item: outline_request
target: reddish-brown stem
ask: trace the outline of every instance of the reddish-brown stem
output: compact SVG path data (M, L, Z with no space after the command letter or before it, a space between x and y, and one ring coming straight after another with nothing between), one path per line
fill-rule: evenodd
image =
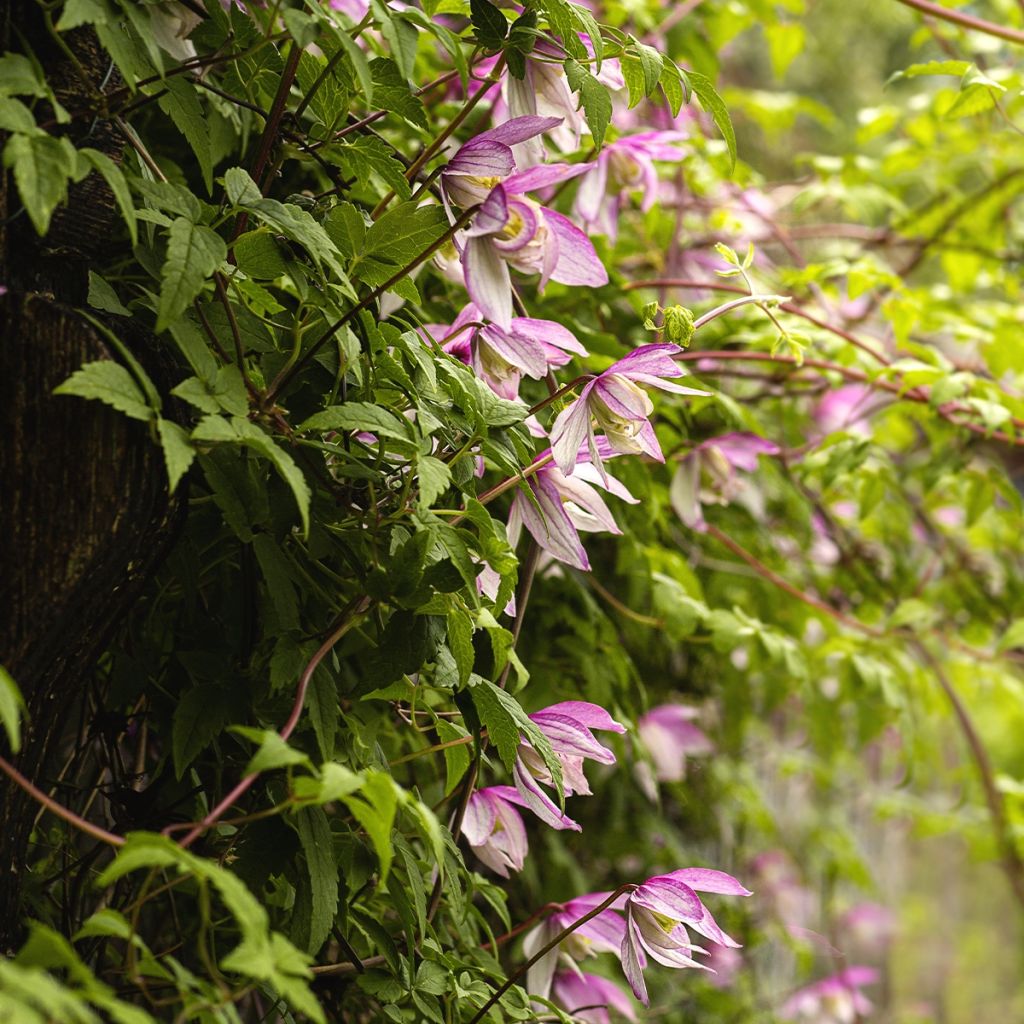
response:
M484 1018L491 1007L496 1004L501 997L529 968L557 946L582 925L607 909L622 895L637 888L636 884L628 883L614 890L604 901L559 932L554 938L516 970L491 996L469 1022L469 1024L478 1024Z
M311 658L300 676L292 709L288 719L279 731L280 737L285 741L291 736L299 721L310 681L318 666L337 643L355 624L357 620L370 606L370 598L362 597L351 603L341 616L339 622ZM219 821L226 812L255 782L258 774L250 774L243 778L180 842L181 847L188 847L203 833Z
M0 756L0 768L10 779L30 796L54 814L84 833L100 841L116 847L123 845L125 841L124 837L110 832L86 820L74 812L60 804L38 788L5 759Z
M987 21L959 10L949 8L927 0L897 0L895 1L935 18L975 31L1020 45L1024 45L1024 31Z

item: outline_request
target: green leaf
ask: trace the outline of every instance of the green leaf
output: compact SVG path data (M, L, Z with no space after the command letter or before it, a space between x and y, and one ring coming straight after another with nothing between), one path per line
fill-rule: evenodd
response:
M20 720L27 708L17 685L7 669L0 665L0 721L7 735L11 751L18 754L21 744Z
M54 210L67 199L68 182L74 175L76 161L74 149L67 139L56 139L49 135L32 135L16 134L9 138L3 152L3 164L12 170L21 200L37 233L41 236L47 233Z
M343 799L361 788L364 782L363 777L335 762L327 762L321 767L319 779L305 776L294 780L295 795L298 799L324 804Z
M574 58L567 58L564 65L568 82L573 91L579 93L586 120L594 139L595 145L600 148L611 119L612 103L607 88L588 70Z
M244 771L244 775L252 775L294 765L301 765L313 768L307 755L292 747L276 731L240 726L232 726L230 730L259 745L258 749L249 762Z
M335 148L334 153L347 175L355 177L364 177L368 171L378 175L389 188L393 190L400 199L408 199L411 195L411 187L405 176L405 166L395 157L393 148L383 140L375 136L358 137Z
M414 96L394 61L386 58L378 58L370 62L370 66L374 84L375 105L379 108L399 115L415 127L427 130L428 123L422 102Z
M220 689L207 685L200 685L188 691L180 698L174 711L172 726L172 756L176 778L180 780L188 767L194 760L228 724L231 711L227 695Z
M464 686L472 673L475 657L473 642L473 624L469 614L465 611L460 609L449 612L447 618L448 635L447 642L458 668L460 686Z
M156 425L159 439L162 447L169 478L169 491L173 493L178 483L190 466L195 456L195 451L185 430L177 424L159 416Z
M487 50L497 50L501 48L507 34L509 24L503 13L488 0L470 0L471 20L477 41Z
M384 772L371 770L366 773L364 785L359 793L343 798L350 811L367 833L377 855L380 866L380 885L386 881L393 858L393 848L391 840L391 832L398 804L399 790L391 776Z
M711 116L727 145L733 168L737 158L737 149L735 135L728 109L708 78L696 71L687 71L683 73L703 107Z
M206 281L218 268L228 255L224 240L208 227L197 225L180 216L171 225L168 238L167 255L161 274L161 289L156 328L158 332L167 329L172 322L181 316L202 289Z
M448 228L448 220L439 206L417 207L413 202L394 207L374 222L365 235L361 258L371 257L400 266L407 264L420 255L442 236Z
M113 315L124 316L131 316L131 312L123 305L111 285L102 277L90 270L89 275L89 287L87 300L90 306Z
M149 421L155 416L155 410L146 402L146 397L126 368L111 360L98 360L84 365L54 390L54 394L72 395L101 401L134 419Z
M1013 621L1007 629L999 641L996 650L1000 653L1016 648L1024 648L1024 618L1018 618Z
M46 84L40 77L34 64L25 55L9 52L0 56L0 96L25 95L44 98L47 94Z
M9 97L0 97L0 130L11 133L38 134L43 130L37 128L36 121L30 109L19 100Z
M667 100L673 117L678 115L684 103L689 102L691 94L689 84L684 78L678 66L665 54L662 63L662 70L659 82Z
M451 485L451 470L447 464L432 456L420 456L417 462L417 475L419 482L419 499L422 507L429 508Z
M91 148L83 148L78 152L104 179L111 191L128 228L133 246L138 243L138 234L136 214L129 187L122 171L106 154Z
M358 431L372 433L379 436L408 441L413 435L413 428L410 422L379 406L364 402L350 402L340 406L331 406L311 416L296 428L298 432Z
M326 814L321 807L307 807L296 812L292 819L299 837L305 860L310 895L308 919L302 922L300 944L311 954L317 953L329 935L338 907L339 884L337 864L334 857L331 830Z
M344 49L351 64L362 93L361 100L369 109L373 101L374 91L374 84L369 62L363 50L347 31L341 29L334 37Z
M162 86L168 91L159 101L159 106L168 115L187 141L195 154L208 195L212 193L213 179L213 161L209 123L199 99L199 90L180 76L163 78Z
M232 248L237 266L249 277L262 280L273 280L285 273L287 266L282 250L270 232L265 230L245 232L235 242Z
M451 794L468 769L471 762L472 743L466 742L444 748L446 771L445 797ZM466 738L470 735L465 729L445 719L438 719L435 725L440 741L446 743Z
M210 415L203 418L192 433L192 440L244 445L269 460L292 491L301 517L304 535L308 534L311 492L300 469L290 455L279 446L255 424L244 418L236 416L229 420L223 417Z

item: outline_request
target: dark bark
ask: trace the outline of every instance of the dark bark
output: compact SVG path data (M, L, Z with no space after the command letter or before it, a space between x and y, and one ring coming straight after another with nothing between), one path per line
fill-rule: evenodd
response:
M23 774L48 793L74 742L78 715L97 662L119 621L127 614L171 542L182 499L169 499L162 455L148 427L100 403L51 393L85 361L116 358L97 330L73 307L85 305L89 268L108 247L124 237L111 195L95 173L72 189L68 206L58 213L45 240L35 237L9 176L0 185L0 281L10 289L0 302L0 603L0 659L21 687L29 709L22 750L12 760ZM21 931L20 912L37 804L6 779L0 787L0 955L18 943ZM14 22L40 58L69 110L89 103L87 92L53 49L40 23L37 4L7 4L7 29ZM85 118L73 126L76 144L95 146L119 160L122 141L108 122ZM155 339L124 319L110 326L130 346L153 376L160 379ZM89 33L73 33L77 55L96 85L109 76L108 60ZM59 790L56 799L82 808L90 793ZM104 800L96 800L90 812L100 820L106 812ZM7 32L8 47L18 42Z

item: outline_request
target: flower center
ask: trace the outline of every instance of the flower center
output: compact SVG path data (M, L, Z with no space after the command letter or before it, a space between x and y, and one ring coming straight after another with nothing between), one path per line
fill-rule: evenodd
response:
M667 934L671 934L680 922L663 914L654 911L650 911L652 916L660 928Z

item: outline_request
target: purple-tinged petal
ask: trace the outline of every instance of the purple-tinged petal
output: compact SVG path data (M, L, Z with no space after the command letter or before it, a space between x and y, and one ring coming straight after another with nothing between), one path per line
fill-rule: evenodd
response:
M558 263L550 276L553 280L567 285L599 287L608 283L608 274L585 233L567 218L553 210L544 207L545 221L553 235L557 238L559 249Z
M476 177L495 177L504 178L513 173L516 168L512 150L500 141L478 137L463 145L447 164L442 175L442 180L453 175L464 175Z
M510 219L510 206L507 194L503 187L499 185L492 189L474 217L471 224L465 231L465 235L470 238L485 235L493 235L503 230Z
M670 873L665 877L679 880L691 889L701 892L707 892L725 895L748 897L753 893L744 887L736 878L720 870L704 868L684 868Z
M539 215L530 205L514 198L509 201L507 221L502 225L506 230L506 234L495 240L496 246L503 252L513 254L519 252L533 241L540 227ZM513 231L510 237L506 237L509 230Z
M563 117L546 117L531 115L526 115L514 118L486 131L475 137L474 142L482 139L496 141L509 146L522 142L551 129L562 123Z
M635 996L645 1007L650 1005L649 999L639 955L639 932L633 920L631 910L627 908L627 933L623 940L620 952L620 957L626 978Z
M588 352L571 331L562 325L553 321L523 317L513 318L511 333L532 339L546 345L584 356Z
M509 192L522 193L546 187L566 181L586 173L595 165L591 164L575 164L553 163L531 167L513 174L504 183Z
M560 811L556 805L527 770L520 758L516 759L513 773L517 788L524 799L528 808L546 824L557 830L565 830L582 831L581 826Z
M462 825L462 832L466 837L471 846L481 846L487 841L493 832L496 819L496 812L494 800L488 789L474 791L468 802Z
M556 418L551 429L551 449L555 463L559 470L567 476L571 474L577 463L577 457L588 435L592 435L591 416L588 398L593 388L593 381L585 386L576 400Z
M599 705L590 702L576 701L563 701L542 709L541 714L549 712L573 718L588 728L612 731L622 734L626 731L625 727L613 719L607 710Z
M574 203L574 207L579 217L585 222L592 222L597 220L604 202L607 188L609 155L607 149L600 155L592 170L583 178L578 187Z
M487 238L470 238L467 242L462 261L468 291L473 301L484 316L506 329L510 326L512 318L512 296L511 279L507 265Z
M631 897L631 903L677 921L700 921L704 907L699 898L691 887L667 874L649 879L635 890Z
M608 368L607 373L620 373L629 377L634 373L648 374L658 377L675 377L683 375L685 371L674 361L673 356L680 354L682 350L676 345L669 343L652 343L637 348Z
M602 746L588 729L569 717L545 712L531 715L531 719L541 730L548 739L554 751L561 756L577 757L594 759L601 763L612 764L616 760L614 752Z
M739 469L752 472L758 468L758 455L777 455L781 450L778 445L771 441L752 433L733 433L713 438L702 443L699 447L716 447L730 464Z

